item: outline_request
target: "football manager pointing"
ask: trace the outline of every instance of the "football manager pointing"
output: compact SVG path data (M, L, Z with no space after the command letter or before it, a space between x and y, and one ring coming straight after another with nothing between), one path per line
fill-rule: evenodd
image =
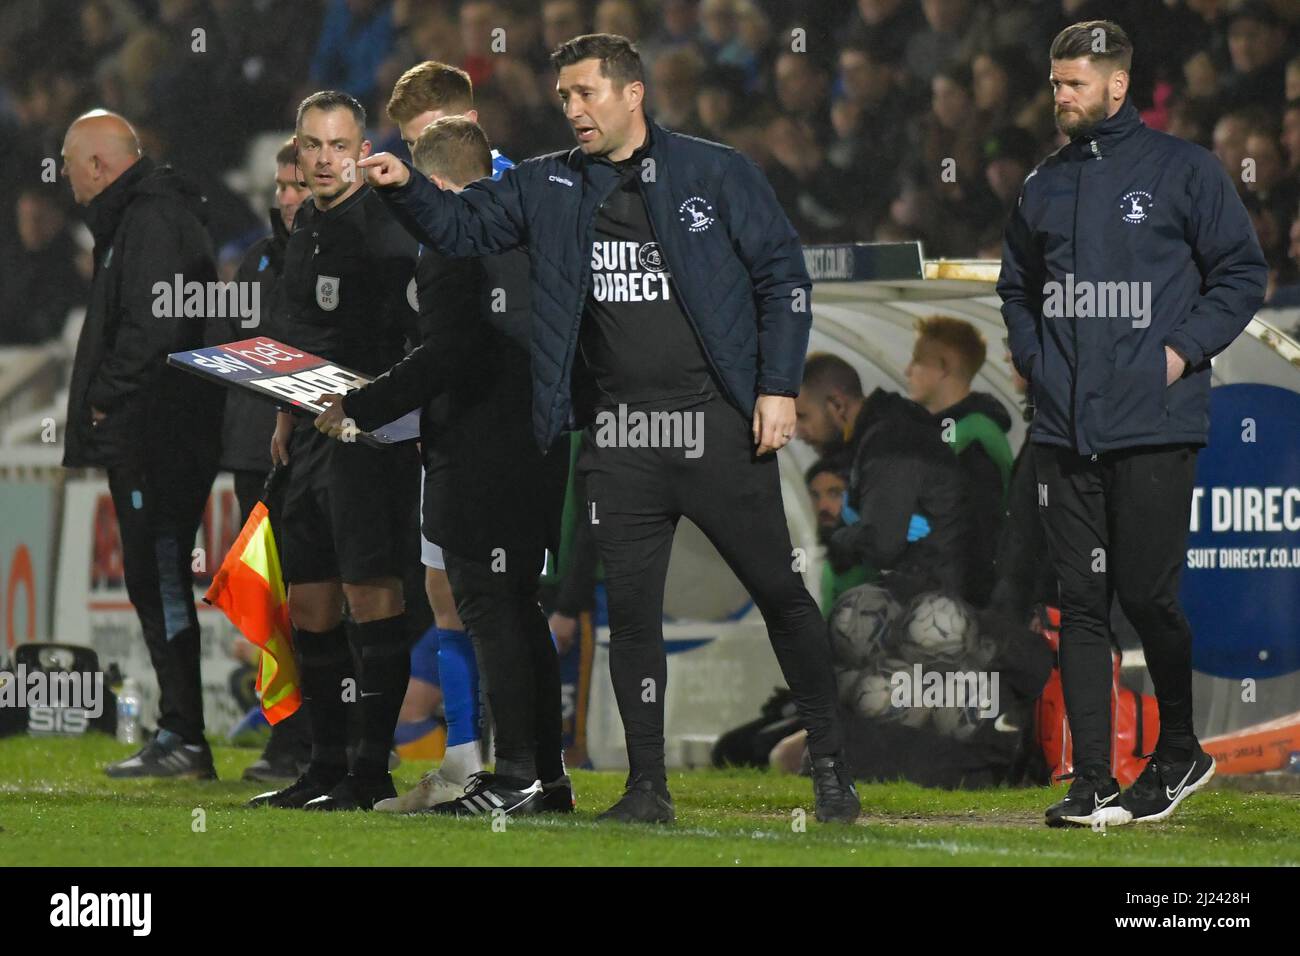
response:
M627 38L599 33L568 40L552 54L561 104L579 142L576 149L527 160L498 182L480 180L458 194L441 191L391 155L381 153L358 164L413 235L447 256L485 256L525 244L531 257L533 426L538 446L546 450L564 430L589 425L578 467L588 484L589 514L606 570L611 626L611 674L627 738L630 769L626 794L602 818L624 821L670 822L675 816L664 769L663 724L666 667L661 629L664 585L675 524L684 514L705 532L755 600L808 732L818 819L851 821L859 812L858 797L842 760L826 629L793 561L774 452L790 441L810 324L810 286L797 237L764 177L750 161L727 147L672 133L646 119L641 58ZM647 444L591 423L614 412L676 422L690 441Z
M1058 127L1071 139L1028 176L1007 227L998 289L1015 367L1029 383L1036 408L1031 428L1040 512L1059 585L1062 620L1059 660L1073 745L1075 779L1065 798L1047 810L1048 825L1159 821L1214 775L1214 761L1201 749L1192 729L1191 629L1177 599L1188 531L1197 449L1207 443L1211 358L1226 348L1250 321L1262 300L1267 268L1251 222L1227 175L1212 154L1196 145L1147 128L1127 96L1133 47L1122 29L1110 21L1088 21L1069 26L1056 37L1049 53ZM1160 729L1154 755L1130 790L1121 795L1111 769L1111 642L1108 628L1112 593L1140 636L1159 705Z

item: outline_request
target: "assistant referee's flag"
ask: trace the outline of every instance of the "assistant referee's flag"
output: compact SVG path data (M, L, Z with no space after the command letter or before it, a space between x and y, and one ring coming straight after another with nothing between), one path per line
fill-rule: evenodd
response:
M302 699L292 645L286 590L282 579L278 554L266 504L259 501L224 560L204 598L205 602L221 609L241 633L261 650L256 688L260 696L262 711L272 726L297 711Z

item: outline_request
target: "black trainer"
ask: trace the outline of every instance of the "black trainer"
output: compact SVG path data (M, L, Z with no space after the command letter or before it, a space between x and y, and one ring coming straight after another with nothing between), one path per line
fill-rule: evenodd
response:
M304 810L325 812L340 811L372 811L376 802L397 797L397 793L390 774L386 772L378 776L363 776L350 772L328 793L307 801L303 806Z
M576 803L571 778L566 774L553 781L543 784L543 794L540 808L540 812L556 813L575 813Z
M1158 754L1152 755L1143 771L1121 798L1121 802L1131 816L1132 822L1156 822L1166 819L1186 797L1205 786L1215 773L1216 765L1213 758L1198 746L1191 760L1177 761L1162 760Z
M1129 815L1122 803L1119 785L1113 777L1097 777L1076 773L1065 797L1048 808L1045 814L1045 823L1050 827L1108 825L1120 825L1129 822Z
M247 806L252 807L266 806L285 809L300 809L309 801L327 794L345 778L346 770L342 768L314 768L310 766L294 783L282 789L263 793L249 799Z
M471 775L463 795L453 800L441 803L424 812L443 815L466 816L491 815L500 810L507 815L525 815L539 813L543 806L544 792L541 782L536 780L522 789L514 782L487 771L481 771Z
M675 811L672 799L663 781L657 782L648 777L639 775L634 780L630 776L623 797L609 809L598 816L597 821L611 821L625 823L675 823Z
M216 781L217 777L210 748L206 742L199 745L188 744L176 733L166 730L160 731L134 755L108 765L104 768L107 776L114 779L137 778L176 778Z
M836 822L851 823L861 814L861 803L852 777L843 761L833 757L821 757L812 761L811 772L815 802L815 818L820 822Z
M306 769L307 763L298 761L291 753L273 753L268 749L259 759L244 770L241 778L246 781L271 783L296 780Z

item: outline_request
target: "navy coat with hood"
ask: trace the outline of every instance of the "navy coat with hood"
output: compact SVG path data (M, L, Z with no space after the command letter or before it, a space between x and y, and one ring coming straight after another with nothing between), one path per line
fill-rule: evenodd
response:
M1029 175L1006 228L998 290L1015 368L1028 380L1036 409L1029 439L1090 455L1117 448L1207 441L1211 358L1226 348L1246 327L1263 300L1267 268L1251 223L1231 181L1215 157L1200 146L1146 127L1130 100L1118 112L1052 154ZM1182 377L1167 387L1165 345L1188 363ZM1091 307L1081 297L1092 294Z
M66 467L110 467L127 464L142 467L215 467L220 448L223 399L220 387L166 364L167 354L201 347L219 341L218 324L202 316L175 316L170 290L161 301L154 285L164 283L171 290L179 276L182 283L216 281L211 242L204 226L205 203L198 189L167 166L159 166L142 157L87 205L87 223L94 238L95 263L90 302L79 337L69 385L64 463ZM97 427L92 424L92 407L107 415Z
M660 244L681 303L729 400L749 418L758 394L798 395L811 324L811 287L798 238L766 178L752 162L730 147L664 130L648 120L649 141L639 180L653 233ZM414 170L404 186L376 190L412 234L446 256L490 256L525 244L531 261L531 364L533 383L533 432L540 449L548 450L563 430L574 427L570 380L591 278L591 252L597 208L620 183L620 171L612 163L575 149L526 160L498 181L481 179L458 193L444 192Z

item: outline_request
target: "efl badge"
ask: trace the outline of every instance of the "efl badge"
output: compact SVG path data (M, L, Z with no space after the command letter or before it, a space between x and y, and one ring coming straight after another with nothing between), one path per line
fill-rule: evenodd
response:
M415 278L411 278L406 290L406 296L408 304L413 311L419 312L419 305L417 291L417 283Z
M319 275L315 288L317 305L324 311L333 311L338 307L340 282L339 278L323 275Z

